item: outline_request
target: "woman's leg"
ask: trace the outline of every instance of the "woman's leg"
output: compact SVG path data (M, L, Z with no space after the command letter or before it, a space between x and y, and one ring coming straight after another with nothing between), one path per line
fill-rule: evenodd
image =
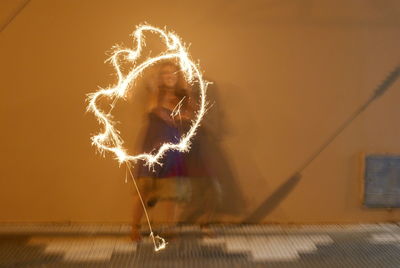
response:
M140 240L140 225L144 212L142 201L143 199L143 203L146 204L146 200L148 199L149 191L151 187L152 179L150 178L141 178L136 181L138 188L140 192L141 198L140 197L138 193L136 193L133 199L133 218L132 225L131 238L134 242Z

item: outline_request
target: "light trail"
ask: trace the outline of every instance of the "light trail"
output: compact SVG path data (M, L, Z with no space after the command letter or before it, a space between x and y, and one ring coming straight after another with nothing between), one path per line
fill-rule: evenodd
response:
M134 40L134 49L115 47L112 55L108 60L113 66L116 72L118 80L117 85L107 88L101 88L96 92L88 94L87 99L88 102L87 111L92 112L98 121L103 127L103 131L91 138L93 146L96 146L100 153L111 152L120 164L125 163L130 172L132 166L139 160L143 160L150 169L156 164L161 165L160 160L167 151L171 150L183 152L187 152L190 148L191 140L195 135L197 130L206 111L206 90L209 83L203 79L202 73L198 65L191 60L186 48L179 37L175 33L145 24L138 26L132 35ZM125 100L128 91L145 69L164 60L177 60L179 66L186 80L189 84L198 83L200 91L199 95L199 107L187 133L183 135L178 143L163 143L156 153L146 152L136 155L129 155L123 146L124 142L120 136L118 131L115 127L115 123L112 119L111 112L119 99ZM140 63L139 60L142 50L145 46L144 37L145 32L158 34L166 47L166 51L155 57L150 57ZM130 174L141 201L150 230L150 234L156 251L165 248L166 244L165 240L158 236L154 236L145 207L135 180L131 172ZM101 97L107 97L112 100L111 109L107 112L100 109L97 104ZM133 66L127 75L123 74L120 66L123 61L129 61Z

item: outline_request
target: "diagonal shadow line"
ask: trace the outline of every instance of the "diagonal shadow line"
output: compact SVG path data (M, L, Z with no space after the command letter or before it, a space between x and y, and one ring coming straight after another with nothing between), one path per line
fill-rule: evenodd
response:
M3 25L0 25L0 33L4 30L5 30L8 25L15 19L28 4L31 0L26 0L8 19L8 20L5 21Z
M270 196L257 207L255 211L245 218L241 223L258 223L284 200L284 199L294 188L300 180L302 172L333 142L340 133L345 129L375 100L384 94L397 79L400 75L400 64L399 64L375 90L372 96L363 104L342 124L312 156L298 169L296 173L292 176L284 183Z
M301 173L297 173L292 176L284 183L275 190L266 200L261 203L258 208L243 220L242 223L258 223L267 215L278 206L285 197L291 192L301 179Z

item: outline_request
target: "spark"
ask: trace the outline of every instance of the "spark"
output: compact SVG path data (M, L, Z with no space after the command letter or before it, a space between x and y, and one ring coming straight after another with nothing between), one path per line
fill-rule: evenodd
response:
M170 115L172 116L170 117L176 118L174 117L179 116L180 121L181 119L181 109L183 102L184 101L186 97L183 97L176 106L175 106Z
M113 154L120 165L126 163L128 170L139 160L143 160L146 165L150 168L157 164L161 165L160 161L167 151L171 150L175 151L186 152L190 149L191 139L194 137L206 111L206 90L209 83L203 79L202 73L198 65L192 61L186 48L179 37L174 32L160 29L147 24L143 24L138 26L132 34L134 43L132 49L115 46L113 54L108 60L113 66L117 75L118 80L116 85L106 88L100 88L96 92L88 94L87 99L88 103L87 110L94 114L99 123L103 127L103 131L91 138L93 144L103 156L105 152L109 152ZM146 152L136 155L129 155L123 145L124 143L115 126L111 113L118 100L125 100L127 96L128 91L145 69L164 60L177 60L181 71L189 84L196 82L199 84L199 107L192 121L188 132L182 136L178 143L164 143L156 152ZM139 62L143 48L145 47L144 36L146 32L158 34L166 47L166 51L155 57L150 57L143 61ZM158 236L154 236L152 230L151 235L156 251L165 248L166 244L165 240ZM102 97L107 97L112 100L110 110L106 112L98 107L97 104ZM124 75L121 69L121 62L130 62L133 66L128 73ZM131 172L131 176L141 200L151 230L150 222L142 199L134 178ZM180 106L176 109L179 113Z

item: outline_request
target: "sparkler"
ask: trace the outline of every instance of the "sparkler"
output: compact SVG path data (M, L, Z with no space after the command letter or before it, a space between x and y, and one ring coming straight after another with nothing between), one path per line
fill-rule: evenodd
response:
M161 165L160 160L167 151L171 150L183 152L187 152L190 148L191 140L194 136L206 111L206 91L208 82L203 79L199 66L191 60L186 48L179 37L175 33L145 24L138 26L132 35L134 40L134 49L115 47L112 55L108 60L113 66L117 74L118 80L117 85L107 88L101 88L96 92L88 94L87 100L88 102L87 110L94 113L98 121L103 127L103 131L91 138L93 144L103 154L107 151L113 154L120 164L125 163L129 171L142 204L150 230L150 235L153 241L155 250L157 251L165 248L166 244L165 240L158 236L154 236L145 206L134 178L131 172L131 167L139 160L143 160L146 165L150 168L156 164ZM112 119L111 112L119 99L125 100L127 96L128 91L145 69L161 61L176 59L181 71L189 84L198 83L200 91L199 103L199 107L192 121L188 132L182 136L178 143L163 143L156 153L146 152L136 155L129 155L123 145L123 141L115 127L115 123ZM166 51L155 57L150 57L142 62L139 62L142 50L145 46L144 37L145 32L158 34L166 46ZM96 105L101 97L107 97L112 100L111 109L107 112L102 110ZM124 75L121 70L121 62L128 61L133 65L128 74ZM179 115L179 110L173 112Z

